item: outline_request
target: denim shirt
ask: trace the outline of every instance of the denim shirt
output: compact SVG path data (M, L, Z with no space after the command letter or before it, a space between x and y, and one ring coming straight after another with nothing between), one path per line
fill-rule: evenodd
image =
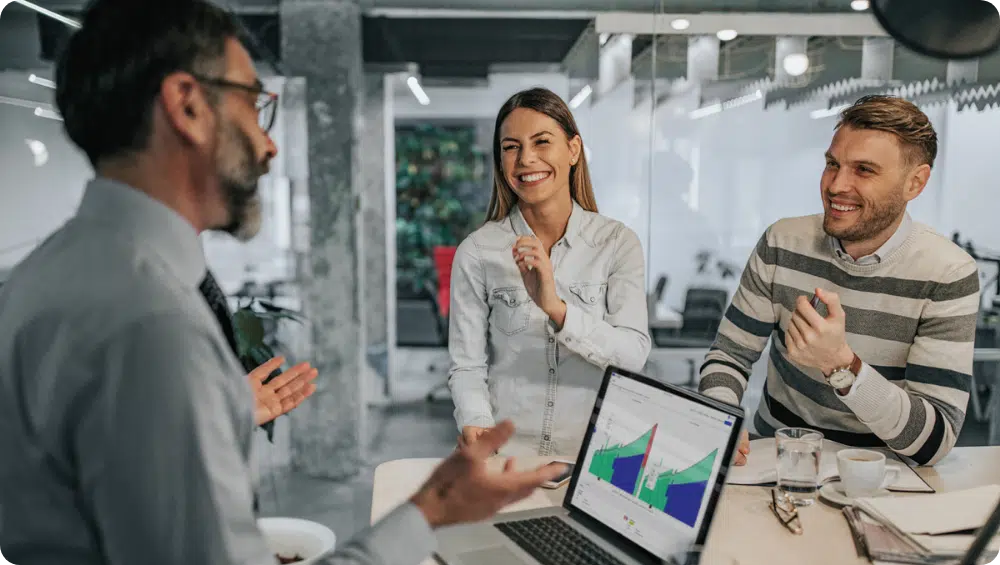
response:
M534 235L517 206L503 221L489 222L465 239L457 249L452 269L449 344L451 363L449 383L456 407L455 415L459 429L465 426L489 427L509 417L517 430L504 453L575 456L579 450L606 366L611 365L638 372L645 365L650 347L646 302L644 253L637 235L621 223L574 205L565 234L552 248L551 257L558 295L568 304L563 328L559 331L529 296L511 252L518 236Z

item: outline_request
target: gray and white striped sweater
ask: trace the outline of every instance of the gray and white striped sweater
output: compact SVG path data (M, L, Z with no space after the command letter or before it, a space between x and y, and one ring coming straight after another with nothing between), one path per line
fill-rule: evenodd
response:
M908 238L875 265L855 265L836 256L822 227L822 215L779 220L765 232L751 256L712 347L701 369L700 391L725 402L740 403L753 365L773 336L766 382L754 423L759 434L770 435L783 426L805 426L819 430L829 439L854 446L887 447L921 465L936 463L952 449L963 424L969 397L977 314L979 306L979 281L976 263L964 250L923 224L914 222ZM817 369L796 365L787 359L783 336L799 295L811 296L817 287L838 293L845 311L848 344L866 365L867 375L844 397L838 395ZM820 314L827 315L825 306L820 304Z

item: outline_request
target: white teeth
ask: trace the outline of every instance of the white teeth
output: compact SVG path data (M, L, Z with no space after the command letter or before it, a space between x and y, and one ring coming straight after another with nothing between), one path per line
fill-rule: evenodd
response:
M545 172L541 173L537 173L526 175L521 175L519 178L521 182L533 182L541 180L547 177L550 173Z
M831 203L831 207L835 210L844 212L853 211L860 208L856 206L847 206L836 204Z

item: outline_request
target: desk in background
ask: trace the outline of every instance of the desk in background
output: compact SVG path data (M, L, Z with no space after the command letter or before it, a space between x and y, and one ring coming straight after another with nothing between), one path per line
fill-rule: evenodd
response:
M737 561L741 565L868 565L868 561L857 556L847 523L838 509L818 500L814 505L800 510L804 533L799 536L789 533L775 518L767 506L770 490L766 487L728 485L725 489L718 505L702 561L706 565L729 565ZM1000 447L968 447L955 449L934 468L917 468L918 474L940 493L1000 483ZM381 464L375 471L371 516L372 524L409 497L426 479L440 460L434 459L402 459ZM505 512L561 505L565 491L564 487L557 490L539 489L528 498L507 508ZM552 461L553 457L520 458L520 464L533 467ZM503 461L497 457L489 462L499 472ZM424 565L431 565L436 562L430 557Z

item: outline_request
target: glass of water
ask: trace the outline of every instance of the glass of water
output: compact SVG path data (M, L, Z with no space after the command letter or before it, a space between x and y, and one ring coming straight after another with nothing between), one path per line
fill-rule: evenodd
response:
M806 428L781 428L775 434L777 454L777 485L780 490L788 495L796 506L806 506L813 503L818 489L818 479L823 437L822 433Z

